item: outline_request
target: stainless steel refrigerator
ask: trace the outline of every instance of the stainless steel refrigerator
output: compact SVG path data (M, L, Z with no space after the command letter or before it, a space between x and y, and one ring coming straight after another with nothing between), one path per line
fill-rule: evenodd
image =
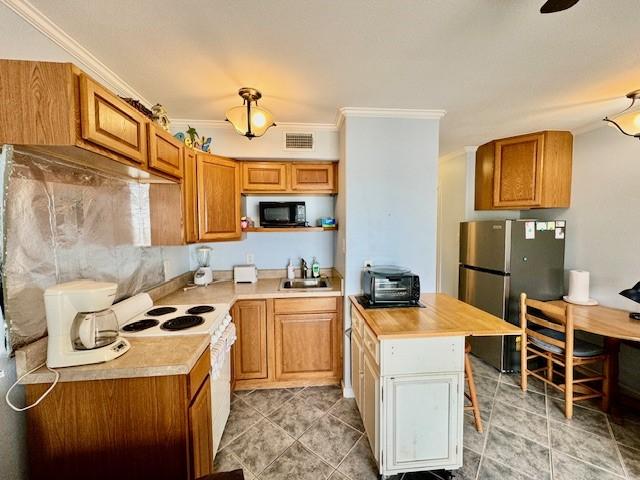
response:
M521 292L526 292L529 297L542 300L560 299L564 292L564 256L566 223L562 221L503 220L464 222L460 223L459 290L459 299L519 326L519 297ZM503 372L519 371L519 353L516 348L516 337L471 337L472 352Z

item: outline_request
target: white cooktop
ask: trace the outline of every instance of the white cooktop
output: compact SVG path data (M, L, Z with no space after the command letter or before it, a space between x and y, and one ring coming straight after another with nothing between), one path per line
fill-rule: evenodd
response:
M127 337L139 337L181 335L208 334L214 336L219 336L231 320L228 315L230 306L229 304L201 304L199 305L155 305L123 324L120 329L120 335ZM181 317L192 316L201 317L201 324L178 330L168 330L166 322ZM146 324L157 323L141 331L128 331L127 327L132 325L140 321L149 321L153 321ZM214 307L213 311L202 313L190 313L189 310L198 306ZM154 310L167 308L176 310L161 314L154 314Z

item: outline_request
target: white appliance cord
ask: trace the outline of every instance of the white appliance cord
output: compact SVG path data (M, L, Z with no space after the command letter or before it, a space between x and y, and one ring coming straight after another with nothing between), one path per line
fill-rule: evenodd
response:
M59 381L60 375L58 371L52 369L47 366L46 368L55 375L55 379L51 385L44 393L39 399L32 404L21 408L16 406L12 404L9 397L11 392L14 388L23 379L28 375L32 373L43 366L46 366L46 361L31 370L22 375L7 391L5 396L5 400L8 405L12 409L17 412L22 412L32 408L38 405L53 389Z

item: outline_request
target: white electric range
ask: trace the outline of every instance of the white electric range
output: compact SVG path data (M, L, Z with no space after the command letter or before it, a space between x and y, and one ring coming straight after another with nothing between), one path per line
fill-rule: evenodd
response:
M207 334L211 335L211 370L210 374L213 430L213 454L215 457L230 411L231 387L230 349L236 339L235 326L229 313L230 304L175 305L153 306L150 298L144 294L114 305L114 309L120 325L120 334L125 337L144 337Z

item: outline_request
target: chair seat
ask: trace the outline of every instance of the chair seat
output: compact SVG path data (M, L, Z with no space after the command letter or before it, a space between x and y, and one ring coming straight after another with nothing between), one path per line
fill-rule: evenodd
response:
M589 342L574 338L574 357L591 357L600 355L604 353L603 348L599 346ZM560 347L550 344L532 336L529 336L529 340L535 345L545 350L555 354L562 354L565 352ZM565 341L565 336L563 333L547 328L542 328L536 331L541 334L561 341Z

